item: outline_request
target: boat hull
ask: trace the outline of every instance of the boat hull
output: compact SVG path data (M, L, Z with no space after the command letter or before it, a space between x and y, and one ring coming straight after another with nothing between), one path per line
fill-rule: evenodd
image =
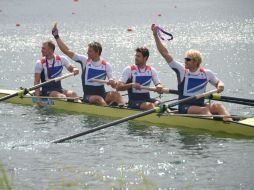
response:
M176 128L183 128L200 129L209 131L214 132L221 132L236 135L243 135L247 137L254 137L254 118L244 119L238 122L226 122L221 120L217 120L209 118L204 118L185 116L181 116L172 114L168 115L166 114L158 115L157 113L153 113L148 115L140 117L134 120L137 122L153 124L157 126ZM69 113L83 114L103 117L118 118L122 118L136 114L141 113L141 111L137 110L122 108L108 107L104 107L88 104L72 102L61 100L52 100L52 104L48 106L52 109L62 112ZM24 105L33 106L34 104L31 97L28 96L24 98L14 97L5 101L11 103ZM17 91L0 90L0 97L1 97Z

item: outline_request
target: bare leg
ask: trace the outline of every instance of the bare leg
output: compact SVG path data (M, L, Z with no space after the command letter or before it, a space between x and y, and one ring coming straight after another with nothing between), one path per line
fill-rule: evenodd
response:
M141 110L146 110L153 109L155 106L155 104L150 102L145 102L141 104L140 107Z
M50 92L49 96L52 97L66 98L66 95L62 93L55 91L51 91L53 92Z
M230 114L226 109L221 103L213 102L215 103L212 103L208 105L211 112L213 114L223 115L230 116ZM224 120L227 121L232 121L232 118L224 117Z
M93 95L94 96L90 96L89 101L89 103L101 106L107 106L107 104L101 96Z
M109 92L108 92L105 98L105 101L109 104L113 102L115 102L119 105L124 105L125 103L124 99L123 98L120 93L111 91Z
M63 94L67 97L78 97L77 93L73 91L69 90L64 90Z
M198 114L207 115L211 115L211 113L209 109L209 107L205 106L206 107L194 106L190 106L190 107L187 112L189 114Z

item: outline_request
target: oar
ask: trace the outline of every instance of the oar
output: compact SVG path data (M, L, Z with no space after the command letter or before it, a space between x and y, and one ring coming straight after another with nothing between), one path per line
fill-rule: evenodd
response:
M252 117L254 116L249 116L233 115L206 115L190 114L180 114L172 112L172 114L170 111L169 113L165 113L165 115L169 115L170 117L170 115L175 116L190 117L203 118L212 118L210 117L217 118L223 118L221 119L225 118L240 119L254 118Z
M43 96L25 96L22 98L31 98L46 99L61 100L80 100L83 98L81 97L57 97Z
M235 97L225 96L221 96L220 94L216 93L212 94L207 98L214 100L222 101L226 102L235 103L239 104L246 105L254 106L254 100L252 99L248 99Z
M217 93L213 93L215 94L211 94L208 98L207 96L206 99L210 99L220 101L231 103L234 103L243 105L254 106L254 100L250 99L240 98L227 96L223 96ZM178 91L179 90L174 90L166 88L163 88L163 93L170 94L179 94ZM145 89L146 89L150 91L156 91L156 88L154 87L149 87L143 86L140 88Z
M163 88L162 91L164 93L178 94L178 91L176 90L172 90L168 88ZM147 90L156 92L156 87L152 87L144 86L141 85L141 89L145 89ZM91 81L100 83L104 83L105 84L109 82L108 80L95 79L91 79Z
M163 93L170 94L178 94L178 91L177 90L173 90L168 88L163 88L162 91ZM147 90L156 92L156 87L141 86L141 89L146 89Z
M96 131L110 127L127 121L134 119L151 114L156 112L159 113L163 111L165 111L166 108L162 106L163 107L156 107L152 109L130 116L105 124L102 125L86 131L76 134L69 136L56 140L52 141L52 143L59 143L85 135ZM217 92L217 89L208 92L197 95L182 99L172 103L168 104L167 107L172 107L181 103L187 102L192 100L197 99L211 95L213 93ZM161 110L162 109L164 110Z
M71 73L63 76L48 80L48 81L38 84L32 87L23 89L15 93L5 96L1 98L0 97L0 101L3 101L11 98L17 96L23 97L25 95L30 91L34 90L43 86L45 86L49 84L50 83L57 82L66 78L74 75L74 73Z
M105 84L109 82L109 80L95 79L90 79L90 81L95 82L101 83Z
M235 97L223 96L217 93L215 93L205 98L208 99L220 101L231 103L239 104L243 105L254 106L254 100L250 99L240 98ZM163 93L168 94L179 94L178 91L179 90L175 90L167 88L163 88L162 91ZM141 89L145 89L147 90L156 92L156 87L141 86ZM108 80L92 79L93 82L104 83L108 83Z

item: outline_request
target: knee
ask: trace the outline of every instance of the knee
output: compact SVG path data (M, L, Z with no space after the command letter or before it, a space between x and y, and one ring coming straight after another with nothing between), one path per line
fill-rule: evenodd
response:
M121 98L121 94L118 92L112 92L111 94L112 98L117 99Z
M214 102L210 108L212 112L217 112L224 109L224 106L220 103L216 102L215 104Z
M141 104L140 109L145 110L154 109L155 105L152 103L146 103L148 102Z
M207 115L211 115L211 113L208 107L203 107L201 108L200 109L200 114Z

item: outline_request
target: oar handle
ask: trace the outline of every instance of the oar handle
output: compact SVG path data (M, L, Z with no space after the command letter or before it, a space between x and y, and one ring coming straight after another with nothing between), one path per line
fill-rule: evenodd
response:
M162 92L165 93L179 94L178 93L178 91L176 90L172 90L168 88L163 88ZM108 80L95 79L91 79L92 82L96 82L106 84L110 81ZM141 89L145 89L147 90L156 92L156 87L141 86Z
M141 89L145 89L149 91L153 91L156 92L156 87L155 87L141 86ZM168 88L163 88L162 91L164 93L169 93L170 89Z
M217 91L219 90L215 89L198 95L196 95L196 99L199 99L205 97L203 98L208 97L211 95L211 94L219 92Z
M110 81L109 80L95 79L91 79L92 82L96 82L106 84Z
M199 99L205 97L207 97L212 94L218 91L216 90L218 89L216 89L206 92L193 96L188 97L183 99L180 99L179 101L172 103L168 105L169 108L185 102L187 102L195 99Z
M56 82L57 82L66 78L71 77L69 76L74 76L74 75L73 71L72 73L67 74L60 77L58 77L54 79L55 81Z
M48 80L42 83L36 85L26 90L31 91L41 87L53 82L57 82L66 78L71 77L69 76L74 76L74 73L70 73L59 77Z

